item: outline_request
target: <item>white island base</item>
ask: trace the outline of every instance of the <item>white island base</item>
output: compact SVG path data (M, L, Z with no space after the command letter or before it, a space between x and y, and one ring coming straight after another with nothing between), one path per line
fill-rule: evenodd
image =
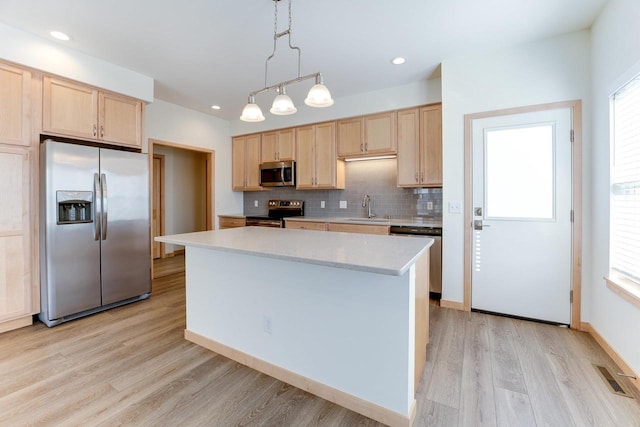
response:
M155 240L186 246L186 280L187 322L186 339L287 383L391 426L411 426L415 415L415 390L425 361L428 332L428 250L432 240L397 237L250 227L161 237Z

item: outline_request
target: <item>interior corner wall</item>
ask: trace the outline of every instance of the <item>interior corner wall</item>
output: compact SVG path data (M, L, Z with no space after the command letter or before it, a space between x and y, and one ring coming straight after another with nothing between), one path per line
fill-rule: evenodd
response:
M640 341L637 336L640 326L640 309L620 297L607 288L602 277L608 274L609 266L609 239L610 151L609 96L634 76L640 74L640 5L637 0L612 0L607 5L598 18L592 28L592 66L593 132L592 203L593 221L592 234L593 238L592 259L589 281L591 308L589 317L586 319L636 373L640 373Z
M217 215L243 213L243 193L231 191L232 166L231 139L229 129L229 122L160 100L156 100L153 104L148 105L146 111L146 136L151 139L165 141L186 146L209 149L215 151L215 184L213 188L215 204L215 228L218 228Z
M447 60L442 63L443 145L443 299L462 303L464 294L464 215L448 213L449 202L464 202L464 115L474 113L562 101L582 99L583 113L583 135L584 164L588 166L590 149L590 132L588 127L590 112L590 32L585 30L493 52ZM588 201L583 200L583 265L589 265L590 245L587 232L589 228ZM583 178L584 194L589 195L588 167Z

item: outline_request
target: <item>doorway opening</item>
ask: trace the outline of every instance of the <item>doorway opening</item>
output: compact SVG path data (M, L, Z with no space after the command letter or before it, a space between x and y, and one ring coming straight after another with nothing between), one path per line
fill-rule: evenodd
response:
M214 226L214 177L215 151L164 141L149 139L149 154L151 166L152 236L152 265L170 266L170 268L152 268L152 278L172 274L185 267L182 263L156 261L176 257L184 258L184 247L155 242L153 238L162 235L212 230Z

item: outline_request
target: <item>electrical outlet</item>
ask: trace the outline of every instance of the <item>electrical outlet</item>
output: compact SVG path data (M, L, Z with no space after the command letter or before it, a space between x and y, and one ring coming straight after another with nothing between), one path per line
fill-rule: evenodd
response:
M254 207L258 207L258 200L254 200Z
M324 209L325 207L325 201L321 201L320 204L320 208Z
M339 208L342 209L347 209L347 201L341 201L343 200L339 201Z
M433 202L429 201L428 203L427 201L427 210L433 210Z
M263 328L264 332L268 334L272 334L272 320L271 318L267 316L263 316Z

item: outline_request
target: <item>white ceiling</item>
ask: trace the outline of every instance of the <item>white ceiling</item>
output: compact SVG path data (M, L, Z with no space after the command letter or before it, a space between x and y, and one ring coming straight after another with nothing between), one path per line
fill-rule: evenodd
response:
M154 78L157 98L229 120L238 118L250 92L264 87L264 65L273 48L274 0L0 0L0 22L48 38L51 30L61 30L72 37L66 46ZM607 0L293 0L292 43L302 48L301 75L321 72L335 99L374 90L402 85L432 77L443 60L537 40L590 27ZM269 85L297 77L296 55L287 46L286 37L279 40L275 58L269 62ZM308 108L301 103L313 81L308 81L290 86L287 91L299 108ZM287 0L278 3L279 32L287 27ZM275 94L261 94L256 98L265 112ZM405 56L408 62L401 66L392 66L390 60L396 56ZM223 108L215 112L209 107L216 103Z

